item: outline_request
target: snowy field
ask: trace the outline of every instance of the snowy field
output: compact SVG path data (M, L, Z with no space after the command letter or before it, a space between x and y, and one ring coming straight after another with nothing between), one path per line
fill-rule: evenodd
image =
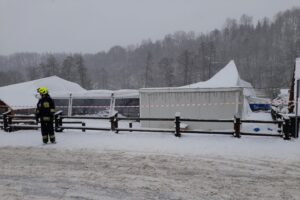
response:
M205 199L209 200L238 199L295 200L300 199L300 139L287 141L276 137L243 137L239 139L224 135L205 135L185 134L180 138L176 138L170 133L150 133L122 132L118 134L102 131L89 131L84 133L79 131L66 130L62 133L56 133L58 144L42 145L39 131L28 131L8 133L0 131L0 199L9 200L50 200L59 199L74 200L101 199L105 200L134 199L173 199ZM88 121L88 126L109 126L109 123L94 121ZM276 127L265 125L258 125L261 131L275 131ZM246 130L253 130L254 125L242 128ZM126 127L125 123L120 125Z

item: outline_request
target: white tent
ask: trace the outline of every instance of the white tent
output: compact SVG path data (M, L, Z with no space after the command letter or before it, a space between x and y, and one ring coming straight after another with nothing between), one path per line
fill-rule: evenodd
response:
M131 105L132 102L136 102L139 97L139 93L138 90L115 90L117 91L109 90L86 90L76 83L65 80L56 76L52 76L46 78L20 83L2 87L0 87L0 104L1 112L5 111L7 107L13 110L26 110L35 108L38 100L35 96L37 88L42 87L47 87L51 96L56 102L58 106L71 116L74 103L73 105L73 100L78 100L80 103L81 104L76 106L80 109L87 108L88 106L96 112L98 111L95 107L102 110L101 105L104 103L100 100L104 100L105 105L109 106L110 110L114 110L115 103L120 107L119 110L126 110L127 114L132 110L123 108L128 102ZM90 101L94 99L96 101ZM121 106L118 104L122 104ZM117 101L116 103L115 98Z
M210 79L206 81L202 82L200 82L185 86L180 87L183 88L242 88L243 90L244 100L243 111L242 116L244 117L251 113L252 112L249 106L249 104L248 100L251 99L255 99L255 101L262 100L266 101L266 99L258 98L256 96L255 91L251 83L245 81L241 79L235 63L232 59L229 63Z
M87 91L77 84L63 79L56 76L52 76L50 77L44 78L36 80L20 83L2 87L0 87L0 100L12 109L15 110L19 110L26 109L35 108L38 100L34 97L37 92L37 88L42 87L47 87L51 96L55 96L55 94L68 93L79 92L83 92Z
M246 94L253 95L254 95L254 91L252 85L249 83L241 79L234 61L232 59L230 62L209 80L188 85L180 87L181 88L215 88L242 87L248 90Z
M210 79L206 81L192 84L180 87L181 88L222 88L239 87L244 88L244 95L247 96L255 96L255 93L253 87L250 83L245 81L240 78L237 68L234 61L232 59L229 63Z
M247 101L246 96L254 96L255 93L251 84L241 79L234 61L230 61L229 63L208 81L195 83L193 84L175 88L144 88L140 90L140 117L165 117L167 118L174 117L176 112L180 112L182 118L211 119L232 119L236 114L243 118L251 111ZM189 123L189 127L193 129L201 128L202 129L217 129L232 128L232 124L216 123L213 124ZM174 126L172 123L164 122L156 122L146 121L141 123L145 127L166 128L170 128Z
M68 113L69 117L73 114L94 114L96 113L103 116L107 114L106 111L107 107L109 107L109 116L117 110L122 114L126 116L130 114L130 115L134 116L138 115L138 111L136 111L136 108L125 108L129 103L129 107L134 101L134 106L138 106L139 90L123 89L121 90L87 90L78 92L70 93L66 93L64 92L60 93L56 93L53 97L57 102L61 102L65 106L64 111ZM77 108L75 112L72 111L75 106ZM66 101L63 103L59 100Z

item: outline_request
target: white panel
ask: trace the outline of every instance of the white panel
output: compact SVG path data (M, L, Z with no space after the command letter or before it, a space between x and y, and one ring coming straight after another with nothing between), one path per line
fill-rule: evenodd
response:
M181 112L181 118L204 119L232 119L237 112L242 116L242 111L243 105L238 103L243 101L242 89L237 89L233 90L231 89L227 91L225 90L215 91L211 90L173 91L172 90L166 91L157 91L151 90L151 92L145 91L141 91L141 117L166 118L174 118L176 112ZM183 122L189 125L189 129L206 129L204 130L232 129L233 125L230 123L207 123ZM174 122L142 122L142 127L165 128L174 128Z

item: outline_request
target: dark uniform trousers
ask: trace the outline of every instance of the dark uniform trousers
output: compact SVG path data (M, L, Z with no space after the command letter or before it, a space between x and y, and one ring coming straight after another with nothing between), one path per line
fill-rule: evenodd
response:
M48 138L50 138L50 142L54 143L55 141L55 137L53 123L53 119L52 115L51 117L47 117L43 116L45 117L41 117L40 121L41 123L41 131L43 139L43 142L46 143L48 142Z

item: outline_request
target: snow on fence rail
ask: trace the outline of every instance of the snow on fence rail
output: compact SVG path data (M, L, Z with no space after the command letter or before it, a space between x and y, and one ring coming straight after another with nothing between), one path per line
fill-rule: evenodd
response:
M175 118L150 118L130 117L126 118L122 117L118 117L118 113L110 117L101 117L79 116L64 116L61 110L55 113L54 120L55 132L63 132L64 129L76 129L81 130L84 132L87 130L95 130L112 131L118 133L122 131L126 131L133 132L131 131L144 132L162 132L173 133L177 137L181 137L182 132L183 133L210 134L220 134L231 135L234 137L239 138L243 135L252 136L264 136L281 137L286 140L289 140L291 136L293 136L292 132L290 119L270 121L254 120L243 120L236 116L232 119L194 119L180 118L180 116L175 116ZM3 130L9 132L20 129L36 129L41 127L37 123L34 125L28 123L28 119L31 119L31 123L35 118L35 116L22 115L12 115L9 111L2 114L2 125ZM233 129L228 131L217 131L195 130L183 130L180 124L183 122L214 122L233 123ZM249 133L241 131L241 123L253 123L276 124L278 125L278 129L277 134L257 133ZM174 121L174 129L133 128L132 127L132 121ZM89 119L108 120L110 123L110 127L87 127L83 121L64 121L64 119L81 119L79 120ZM129 121L129 128L119 128L118 122L124 120ZM82 127L76 126L65 126L65 124L80 124L81 122ZM22 120L23 119L27 119L26 121Z
M115 108L137 108L144 107L142 108L161 107L184 107L211 106L219 106L234 105L239 104L241 105L245 103L243 102L213 102L211 103L199 103L175 104L177 103L171 104L155 104L147 105L149 104L143 105L114 105ZM112 106L108 105L73 105L70 107L75 108L109 108ZM270 104L274 103L285 104L290 103L294 103L297 101L285 100L279 99L281 100L269 100L264 103L266 103ZM28 105L14 105L10 107L19 108L33 108L32 106ZM67 108L70 106L66 105L58 105L55 107L60 108ZM259 104L263 102L257 101L251 101L251 103L255 104ZM0 105L0 108L10 108L6 105Z

